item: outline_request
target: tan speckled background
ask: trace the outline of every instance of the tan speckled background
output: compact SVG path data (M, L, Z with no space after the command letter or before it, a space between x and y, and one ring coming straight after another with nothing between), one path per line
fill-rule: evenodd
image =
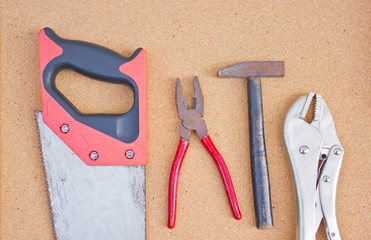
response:
M37 240L52 239L52 234L33 110L41 108L38 50L38 30L48 25L61 37L87 41L102 45L128 56L139 46L148 51L149 123L149 163L147 167L147 239L295 239L295 192L291 170L282 135L283 122L290 105L300 96L312 91L322 94L334 117L338 135L346 152L338 185L337 204L338 220L343 239L370 239L370 159L371 53L371 5L369 1L148 1L11 1L2 0L1 5L1 133L1 225L0 238L6 240ZM286 65L286 74L283 79L263 79L263 97L266 140L275 226L272 230L258 231L255 226L249 157L246 79L217 79L217 69L242 61L261 61L265 60L284 60ZM243 216L242 220L236 221L232 216L221 179L212 159L194 134L181 172L178 199L177 226L170 231L167 227L167 195L169 171L177 147L179 122L174 101L175 78L181 77L186 97L190 100L192 93L192 77L198 74L205 99L205 117L211 137L229 167ZM83 112L121 112L129 109L132 99L128 88L92 81L71 71L64 71L58 77L58 87ZM317 239L326 239L323 225Z

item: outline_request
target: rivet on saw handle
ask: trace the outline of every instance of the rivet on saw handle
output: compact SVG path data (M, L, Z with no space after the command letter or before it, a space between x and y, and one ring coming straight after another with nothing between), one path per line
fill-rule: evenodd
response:
M264 134L263 111L261 87L261 77L284 77L284 62L280 61L268 61L266 62L241 62L225 68L218 71L218 77L243 78L248 78L248 103L249 115L250 143L251 163L253 187L255 211L257 228L262 229L267 229L273 227L273 220L271 200L268 169Z

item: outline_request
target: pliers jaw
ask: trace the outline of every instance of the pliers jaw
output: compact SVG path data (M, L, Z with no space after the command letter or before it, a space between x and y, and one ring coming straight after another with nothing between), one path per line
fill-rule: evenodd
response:
M197 75L194 78L194 93L193 98L192 107L193 108L189 109L184 95L183 94L182 86L179 78L176 79L176 96L177 108L179 117L182 121L180 128L180 135L181 139L188 141L190 140L190 135L192 130L196 131L199 138L201 139L207 135L207 129L206 122L202 118L204 114L204 100L199 81Z
M313 239L323 217L327 229L329 239L341 239L336 220L336 210L335 206L336 192L336 188L344 151L338 139L333 119L327 105L319 94L309 93L308 96L304 96L298 99L291 107L287 115L284 126L284 137L292 168L295 182L298 206L299 239ZM309 123L305 121L308 110L314 99L315 101L314 119ZM325 164L319 164L321 160Z

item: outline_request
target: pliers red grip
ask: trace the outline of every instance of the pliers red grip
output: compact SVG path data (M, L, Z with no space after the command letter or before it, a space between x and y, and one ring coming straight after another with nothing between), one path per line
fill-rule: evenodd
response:
M193 97L192 109L188 109L186 101L182 91L182 88L179 77L176 81L176 96L178 113L182 122L180 126L180 139L179 144L172 166L169 184L169 204L168 209L169 213L168 224L169 229L175 227L176 213L177 191L179 175L182 163L189 146L190 136L192 130L196 130L197 134L204 146L212 156L222 177L225 188L233 214L236 219L242 219L233 185L228 169L223 158L214 145L210 137L207 133L207 127L205 122L202 118L204 114L203 108L204 106L203 97L199 82L198 77L194 77L194 89L195 91Z

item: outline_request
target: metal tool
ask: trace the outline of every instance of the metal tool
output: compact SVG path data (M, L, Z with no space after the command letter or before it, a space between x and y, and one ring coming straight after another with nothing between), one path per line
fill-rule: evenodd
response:
M335 240L341 239L336 217L336 196L337 184L344 153L344 149L341 145L337 136L333 119L329 109L321 95L310 92L308 96L300 97L292 106L288 112L284 126L284 137L292 168L295 182L298 207L298 216L299 240L313 240L323 218L328 239ZM305 121L308 110L312 102L315 102L314 119L309 123Z
M241 219L241 215L232 181L227 167L222 157L212 142L208 132L205 120L202 118L204 114L204 101L199 82L198 77L194 77L194 91L192 108L188 109L187 103L183 94L180 79L176 79L176 96L177 108L179 116L182 121L180 125L180 139L178 148L172 165L169 183L169 210L168 227L171 228L175 227L176 214L177 192L178 182L181 166L189 145L191 131L195 130L197 134L204 146L212 156L222 177L224 185L234 217L237 219Z
M222 69L218 71L218 77L243 78L248 78L248 99L250 138L250 146L251 162L253 189L256 221L257 228L262 229L272 228L273 221L268 169L264 133L263 111L261 87L261 77L284 77L284 62L279 61L277 62L242 62Z
M36 119L38 127L46 181L50 202L52 220L56 239L90 239L94 240L103 239L146 239L145 225L145 165L148 161L147 118L147 104L146 51L138 48L130 58L126 58L108 49L86 42L68 40L60 38L49 27L39 31L40 64L42 99L42 112L36 110ZM55 80L57 73L65 68L69 68L96 79L113 83L124 83L130 85L134 94L134 102L130 111L124 114L81 114L55 86Z

